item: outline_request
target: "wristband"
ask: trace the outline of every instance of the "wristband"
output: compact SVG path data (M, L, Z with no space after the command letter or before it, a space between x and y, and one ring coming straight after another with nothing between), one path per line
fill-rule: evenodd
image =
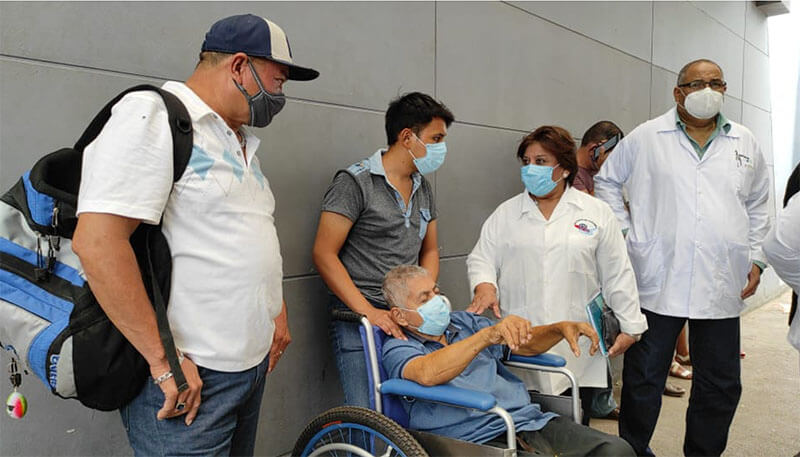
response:
M171 371L167 371L167 372L158 377L153 380L154 384L159 385L171 378L173 377L173 373Z

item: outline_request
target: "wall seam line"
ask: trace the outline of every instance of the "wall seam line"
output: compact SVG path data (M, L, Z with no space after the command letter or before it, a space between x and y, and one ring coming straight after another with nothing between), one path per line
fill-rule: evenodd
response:
M742 51L742 71L741 75L742 87L742 103L741 107L742 117L744 116L744 105L745 91L747 83L745 79L745 72L746 66L745 62L747 46L747 42L743 36ZM747 5L745 5L744 30L745 37L746 35L748 22L747 17Z
M570 28L545 17L539 15L526 10L518 6L511 4L504 0L500 2L500 3L546 22L557 27L568 31L600 45L644 63L652 63L640 57L632 54L626 51L603 42L584 33Z
M746 40L745 36L746 34L746 25L745 30L742 35L740 35L726 24L721 21L714 16L709 13L701 8L693 2L689 2L691 6L702 13L710 19L729 31L735 35L743 40ZM746 23L747 7L745 4L745 25Z
M651 119L653 116L653 86L654 64L653 65L654 57L654 39L655 17L655 3L651 1L651 37L650 60L650 70L649 101L649 112Z

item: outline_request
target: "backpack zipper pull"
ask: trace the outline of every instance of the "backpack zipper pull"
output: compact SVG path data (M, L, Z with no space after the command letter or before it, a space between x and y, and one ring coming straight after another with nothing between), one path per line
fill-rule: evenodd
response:
M37 258L37 266L34 270L34 275L37 282L43 282L47 280L49 276L48 266L42 254L41 244L42 236L38 234L37 239L37 248L36 252Z
M51 225L53 229L54 235L49 238L53 248L57 251L60 251L60 237L57 232L58 226L59 207L54 206Z

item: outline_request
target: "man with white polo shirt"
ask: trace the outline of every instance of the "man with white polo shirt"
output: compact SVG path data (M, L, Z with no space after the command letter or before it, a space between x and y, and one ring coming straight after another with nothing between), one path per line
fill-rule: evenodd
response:
M260 140L245 126L266 127L286 103L281 86L287 80L315 80L318 71L294 65L286 35L275 23L253 15L237 15L220 20L207 32L197 67L186 83L168 82L162 87L182 100L193 122L193 146L191 158L181 178L172 184L172 143L165 105L158 94L143 91L128 94L116 104L102 133L85 149L78 206L79 221L72 246L80 258L93 291L107 315L148 362L154 382L148 382L134 400L120 410L135 455L252 455L266 374L273 369L290 340L286 307L282 297L282 262L273 215L275 200L255 154ZM168 319L177 347L164 348L158 333L154 311L146 293L129 239L139 224L159 224L171 248L173 264ZM179 394L166 359L166 352L176 350L184 357L180 365L190 387Z

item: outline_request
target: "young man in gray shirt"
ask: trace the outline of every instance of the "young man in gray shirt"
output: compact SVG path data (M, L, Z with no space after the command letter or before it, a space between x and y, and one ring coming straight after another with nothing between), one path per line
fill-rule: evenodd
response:
M417 264L429 271L435 281L438 275L439 263L435 201L430 184L423 175L433 173L444 162L446 151L444 140L449 126L454 120L452 113L442 104L425 94L414 92L399 97L390 103L385 119L388 148L376 151L372 156L337 172L324 197L317 235L313 249L313 262L332 294L330 308L353 311L366 316L373 325L398 338L405 338L403 332L391 319L381 289L383 278L388 271L401 264ZM331 325L331 337L347 405L369 407L366 365L357 324L333 321Z

